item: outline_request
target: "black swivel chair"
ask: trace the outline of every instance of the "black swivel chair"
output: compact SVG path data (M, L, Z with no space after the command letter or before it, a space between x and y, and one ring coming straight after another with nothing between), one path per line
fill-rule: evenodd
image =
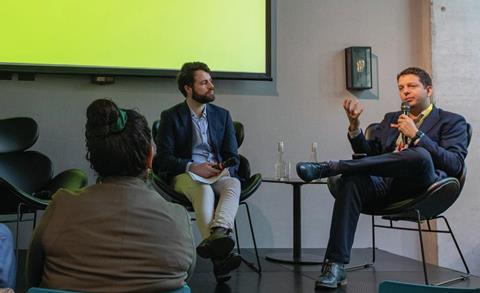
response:
M238 174L241 179L241 188L240 201L239 205L244 205L246 208L250 230L253 242L257 265L256 267L252 262L247 261L241 254L238 236L238 230L235 220L235 234L238 254L240 255L243 262L259 274L262 271L255 238L249 207L246 201L259 187L262 181L261 174L258 173L251 175L250 165L247 159L243 156L239 154L240 162ZM167 200L183 205L188 211L194 211L190 201L182 194L174 191L173 188L158 176L154 175L154 187L159 189L161 195L168 197ZM244 139L244 126L239 122L233 121L238 148L240 147ZM158 130L160 125L160 119L153 122L152 130L152 134L157 144L160 137L157 137Z
M52 163L49 158L39 152L28 150L36 141L38 137L38 124L31 118L11 118L0 120L0 215L11 215L16 214L16 220L2 222L16 222L16 250L18 253L18 232L19 222L32 220L35 228L36 220L36 211L45 209L49 202L51 195L56 192L59 188L65 188L71 190L75 190L84 187L87 183L87 176L83 171L76 169L71 169L63 172L54 177ZM28 213L33 213L33 218L24 220L23 216Z
M435 284L436 285L444 285L456 281L467 279L470 273L469 269L451 228L446 218L442 213L448 209L456 200L460 194L465 182L467 168L465 165L460 178L448 177L434 183L422 194L405 200L387 205L379 206L374 205L363 207L362 214L371 215L372 223L372 263L351 267L347 270L354 270L373 266L375 259L375 228L384 228L413 231L417 231L419 235L425 284L429 285L427 270L425 259L423 239L422 232L446 233L451 235L466 271L466 274L461 274L459 277ZM366 139L375 140L377 135L380 124L375 123L368 126L365 132ZM328 186L331 193L335 198L338 182L340 176L328 177ZM446 230L436 229L432 229L430 221L443 218L447 228ZM417 228L411 228L395 226L393 223L399 221L417 222ZM383 220L389 221L389 225L375 224L375 216L381 216ZM471 125L467 124L468 144L469 146L472 134ZM420 224L426 222L428 228L422 228Z

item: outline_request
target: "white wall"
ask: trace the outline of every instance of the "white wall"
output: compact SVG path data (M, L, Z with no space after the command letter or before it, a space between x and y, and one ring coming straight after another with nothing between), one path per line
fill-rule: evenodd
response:
M400 104L396 88L396 74L406 67L425 64L425 50L429 45L429 36L422 33L422 29L431 17L423 15L425 1L411 0L298 0L273 0L274 82L250 81L216 81L217 104L230 109L234 120L243 121L246 131L246 138L240 151L250 159L253 170L272 177L277 140L285 140L286 158L293 163L308 159L311 142L318 142L320 160L348 158L351 153L346 140L347 123L341 105L343 98L351 93L345 91L344 48L351 46L371 46L374 54L374 90L361 93L366 109L362 120L364 125L382 119L384 112L398 109ZM133 107L144 113L150 122L157 118L161 111L182 100L172 79L118 78L116 84L105 86L91 85L88 77L47 75L38 75L35 82L16 81L0 81L0 117L33 116L40 124L40 137L34 148L43 152L52 158L57 171L73 167L79 167L89 172L90 181L94 183L94 176L84 158L84 139L85 109L92 100L105 96L112 97L122 107ZM286 185L264 183L250 201L260 247L292 247L292 190ZM302 199L303 247L326 247L333 200L325 186L304 186ZM418 257L416 235L399 233L379 232L379 247L409 256ZM355 243L357 247L370 247L369 217L362 217ZM242 235L248 236L243 210L239 210L239 219ZM242 246L250 246L249 237L242 237ZM23 246L28 238L28 234L24 237Z
M469 149L469 153L466 161L468 168L468 176L460 198L446 213L471 270L476 274L480 274L480 255L478 251L480 247L479 227L480 203L478 196L480 177L479 156L478 129L480 129L480 118L477 107L480 96L478 89L480 82L478 71L480 67L480 33L479 29L480 25L480 2L473 0L434 0L432 8L432 56L433 76L436 87L434 93L439 105L444 108L462 114L473 127L473 136ZM439 238L439 265L463 269L458 255L451 240L447 236Z

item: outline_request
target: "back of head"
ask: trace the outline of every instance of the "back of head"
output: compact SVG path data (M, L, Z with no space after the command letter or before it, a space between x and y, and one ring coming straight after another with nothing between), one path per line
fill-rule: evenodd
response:
M114 102L108 99L98 99L91 103L87 109L87 119L85 135L86 139L87 153L86 157L90 162L91 167L102 177L111 176L140 176L144 175L147 168L147 164L148 156L151 150L151 133L147 122L144 116L133 110L125 110L118 108Z
M397 83L401 76L412 74L417 76L424 87L431 86L432 86L432 81L430 75L424 70L420 68L416 67L409 67L400 72L397 76Z
M180 71L177 76L177 82L178 88L182 94L183 94L186 98L187 94L184 88L186 86L184 85L193 86L194 80L194 75L195 71L200 70L202 70L208 73L210 73L210 71L209 67L205 63L199 62L188 62L184 64L183 65Z

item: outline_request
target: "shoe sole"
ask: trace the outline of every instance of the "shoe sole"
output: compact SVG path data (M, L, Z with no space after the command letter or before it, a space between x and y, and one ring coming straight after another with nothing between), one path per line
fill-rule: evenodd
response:
M233 240L228 237L220 238L212 241L209 246L196 247L197 253L200 257L205 258L209 258L222 259L228 256L233 249L235 244Z
M224 276L216 276L216 279L217 283L224 283L230 280L231 279L231 275L228 275Z
M222 275L215 275L217 283L223 283L229 280L230 280L231 276L230 273L231 271L236 269L240 266L241 262L241 260L240 256L235 256L229 263L228 261L228 266L225 268L224 269L229 272Z
M227 263L229 264L226 269L229 271L235 270L236 269L240 266L241 262L241 257L238 255L234 255L236 256L233 256L231 261Z
M338 282L334 285L329 285L320 283L316 283L315 285L315 289L335 289L339 287L339 286L343 286L347 285L347 280L342 280L344 281Z
M196 249L197 255L198 255L203 258L211 258L211 253L209 247L206 247L202 246L201 248L199 245Z

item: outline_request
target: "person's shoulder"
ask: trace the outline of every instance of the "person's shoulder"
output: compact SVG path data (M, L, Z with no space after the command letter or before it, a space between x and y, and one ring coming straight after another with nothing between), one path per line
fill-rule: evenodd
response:
M169 115L171 114L180 112L186 109L187 107L187 106L185 102L181 102L167 109L162 111L162 115Z
M220 106L213 104L209 103L211 104L208 104L208 107L210 107L210 110L213 111L221 113L226 113L230 112L226 109Z
M457 113L452 112L444 110L440 108L437 108L438 112L440 117L451 120L465 120L465 118L461 115Z
M64 203L64 202L77 199L87 190L91 188L91 185L90 187L86 187L79 190L74 191L63 188L58 189L52 196L52 203L54 203L57 205L60 203Z
M207 113L211 114L217 119L219 119L223 121L227 120L227 118L230 114L230 112L226 109L222 107L216 105L210 104L208 104Z

